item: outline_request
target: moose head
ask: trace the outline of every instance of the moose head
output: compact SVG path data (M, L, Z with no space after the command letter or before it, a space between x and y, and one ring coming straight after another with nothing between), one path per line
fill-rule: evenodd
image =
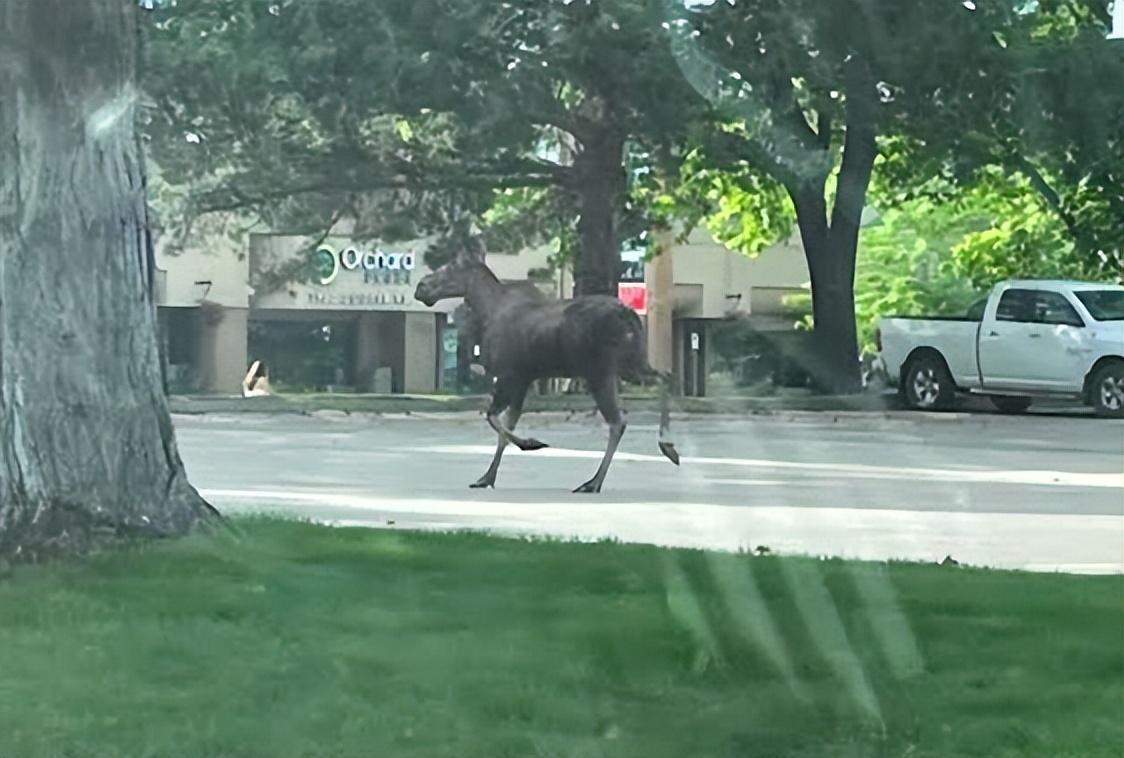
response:
M464 245L459 247L452 260L426 276L418 284L415 291L415 298L426 306L431 307L441 300L466 296L474 278L485 270L485 250L480 232L474 226L467 235Z

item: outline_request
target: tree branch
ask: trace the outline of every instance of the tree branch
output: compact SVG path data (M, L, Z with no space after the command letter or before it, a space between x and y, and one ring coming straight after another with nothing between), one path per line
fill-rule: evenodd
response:
M1012 150L1010 156L1014 163L1017 170L1025 175L1035 190L1058 216L1075 242L1079 244L1083 241L1084 235L1076 218L1065 207L1060 196L1035 166L1024 156Z
M784 114L785 120L792 126L795 136L805 148L820 149L821 136L811 125L797 99L794 85L790 79L785 78L784 74L776 74L771 78L774 91L771 106L774 113Z
M862 218L875 160L878 154L877 131L869 100L872 96L863 72L856 77L856 82L848 94L847 121L841 163L838 175L835 200L832 208L829 232L834 263L842 273L843 281L854 282L856 257Z
M831 115L822 113L819 114L818 130L817 128L819 147L824 151L829 150L831 146L833 121Z
M193 210L198 214L236 211L311 194L341 192L369 192L403 190L410 191L436 191L454 188L505 189L512 188L553 186L560 183L560 179L552 173L547 174L499 175L478 174L455 176L439 175L427 180L412 180L402 175L381 179L343 183L336 179L329 179L301 185L251 194L232 184L228 184L225 190L208 193L193 201Z
M332 231L342 218L344 213L343 208L338 208L333 214L325 228L319 233L312 246L313 250L319 248L325 241Z
M813 149L822 149L821 140L822 136L812 127L802 109L795 101L790 109L789 120L794 126L797 138L803 143L805 147Z

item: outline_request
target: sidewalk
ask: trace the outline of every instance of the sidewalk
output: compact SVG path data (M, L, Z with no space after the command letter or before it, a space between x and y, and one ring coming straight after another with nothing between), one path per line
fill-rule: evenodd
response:
M253 413L274 414L306 414L322 411L380 414L455 412L483 412L488 406L488 396L338 394L298 394L248 398L214 395L173 395L169 399L171 413L188 415ZM828 412L839 411L861 411L874 412L900 408L896 394L869 394L850 396L825 396L800 393L756 397L677 397L672 399L672 408L677 413L718 414L753 414L792 411ZM595 407L592 398L584 394L568 395L528 396L525 407L526 412L590 412ZM658 412L658 399L651 395L626 395L621 398L626 409L636 412Z

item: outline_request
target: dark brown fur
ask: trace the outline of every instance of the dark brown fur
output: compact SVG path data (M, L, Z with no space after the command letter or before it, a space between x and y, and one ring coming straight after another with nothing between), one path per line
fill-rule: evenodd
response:
M574 491L599 493L625 427L617 396L618 379L641 380L655 377L661 385L660 451L677 465L680 460L673 444L666 439L669 425L668 397L670 378L651 369L646 360L644 327L638 315L614 297L588 296L567 300L551 299L521 287L502 284L483 263L458 260L427 276L418 285L415 297L429 306L444 298L463 297L483 326L481 363L494 378L493 396L487 419L500 438L490 469L472 487L493 487L504 448L510 443L528 451L547 447L539 440L518 438L514 433L528 388L535 380L549 378L577 378L585 381L610 429L609 445L595 476Z

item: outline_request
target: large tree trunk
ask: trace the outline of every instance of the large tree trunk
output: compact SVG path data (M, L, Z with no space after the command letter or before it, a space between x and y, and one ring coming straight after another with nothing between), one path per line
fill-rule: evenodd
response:
M796 210L798 223L810 273L813 308L815 354L810 359L808 368L818 389L835 394L858 393L862 388L855 309L854 288L857 254L862 215L877 149L874 131L869 126L852 124L848 126L834 203L829 224L825 197L826 177L819 177L788 188Z
M859 392L862 388L857 336L853 276L846 273L847 262L831 252L825 255L813 254L808 257L813 295L814 344L815 353L810 367L814 384L820 391L836 394L851 394Z
M0 560L37 558L81 551L119 537L179 535L213 513L186 480L161 384L146 213L144 168L134 122L138 93L134 85L137 49L135 0L5 0L0 6L0 163L0 417Z
M860 377L857 353L857 338L852 337L856 345L852 348L846 347L847 322L850 317L850 330L854 332L853 284L848 285L839 262L833 258L825 195L826 177L805 179L799 186L788 188L796 211L798 226L810 274L813 315L812 353L802 356L803 367L808 371L817 390L832 393L854 392L853 379ZM856 354L852 367L849 352ZM847 298L847 292L851 292L850 307Z
M620 252L617 234L617 219L626 187L626 180L623 166L625 141L623 136L613 125L602 128L592 128L581 136L581 149L575 157L572 189L577 196L580 216L578 224L580 243L579 255L574 266L575 295L599 294L616 296L620 273Z

